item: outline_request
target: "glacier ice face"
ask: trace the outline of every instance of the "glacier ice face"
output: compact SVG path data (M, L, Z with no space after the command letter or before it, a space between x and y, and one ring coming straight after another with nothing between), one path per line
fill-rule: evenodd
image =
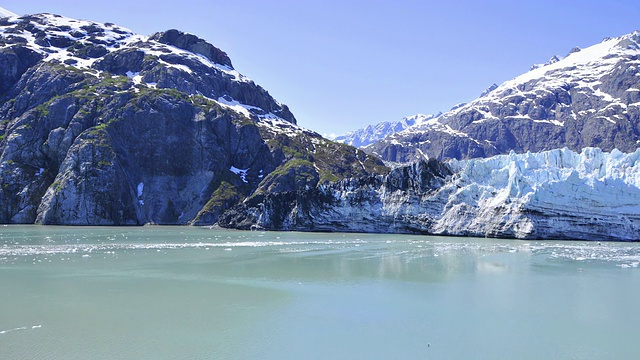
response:
M504 155L482 160L452 161L448 163L455 175L449 185L459 188L448 199L449 204L470 204L473 210L462 219L451 216L450 211L444 210L435 231L447 232L458 224L487 236L499 236L503 234L520 238L536 237L549 238L584 238L632 240L638 238L640 211L640 179L639 164L640 150L626 155L615 149L609 154L597 148L586 148L579 154L566 148L538 153L514 154Z
M565 148L537 153L499 155L491 158L449 162L445 164L432 160L393 170L389 175L358 179L352 179L314 189L292 196L274 194L256 207L237 210L252 215L253 225L270 229L418 233L536 239L640 240L640 150L627 154L614 150L608 153L596 148L587 148L578 153ZM234 226L223 219L222 226Z

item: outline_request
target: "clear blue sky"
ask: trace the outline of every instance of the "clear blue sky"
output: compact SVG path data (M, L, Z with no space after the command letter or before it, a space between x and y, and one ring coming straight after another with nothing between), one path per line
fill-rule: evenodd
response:
M13 0L0 2L0 6L19 14L49 12L76 18L116 23L144 35L173 28L197 34L228 53L236 69L267 89L276 99L290 106L300 125L322 133L341 133L381 121L398 120L407 115L445 111L458 103L472 100L493 83L500 83L527 71L532 64L544 62L555 54L563 56L574 46L586 47L599 42L605 37L619 36L640 29L640 1L547 0L531 1L496 0L478 1L382 1L222 0L141 1L137 0L59 0Z

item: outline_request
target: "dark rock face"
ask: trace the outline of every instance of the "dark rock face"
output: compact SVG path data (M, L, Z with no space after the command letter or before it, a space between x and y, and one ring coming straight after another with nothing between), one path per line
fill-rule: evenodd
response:
M337 183L327 184L316 187L287 191L273 192L252 201L247 201L223 214L219 220L219 226L244 229L259 228L274 230L323 231L395 233L427 233L432 231L428 214L420 215L415 218L399 218L397 213L383 211L389 198L402 197L404 202L409 202L435 191L444 185L448 176L452 175L451 171L445 164L433 159L393 170L387 175L370 176L346 179Z
M129 99L123 98L105 105L110 121L83 131L67 151L54 185L47 193L39 209L37 223L68 223L70 219L76 219L79 224L133 224L156 223L161 224L186 223L195 217L208 200L216 184L229 177L229 167L234 163L241 165L260 162L268 169L274 166L267 147L263 143L256 126L244 125L236 118L217 109L207 113L193 107L187 99L174 97L169 93L152 93ZM239 179L228 179L238 187L247 189Z
M485 157L508 153L513 150L518 153L535 152L566 147L576 151L589 147L598 147L606 151L617 149L627 152L633 151L640 145L640 78L637 63L640 58L640 33L636 32L569 54L566 59L552 61L495 88L472 102L451 110L439 117L437 121L399 133L368 147L365 151L377 155L386 160L398 162L411 162L426 156L441 159L463 159Z
M226 54L194 36L172 31L155 35L159 41L138 36L114 25L80 21L42 14L1 22L4 32L0 35L0 223L29 223L85 225L214 224L225 211L252 196L259 198L272 188L285 192L343 179L352 173L361 176L386 169L380 161L348 146L333 143L312 132L296 126L294 117L286 106L279 104L262 88L233 70ZM39 40L30 45L23 40L31 37Z
M184 33L174 29L152 35L150 39L164 44L171 45L190 52L204 56L215 63L223 65L233 69L233 67L230 59L226 53L194 35Z
M42 55L39 54L32 50L20 45L14 45L0 49L0 92L5 92L13 86L28 69L38 63L42 59Z
M116 51L102 55L104 57L95 63L94 68L105 71L118 75L126 75L127 72L138 73L143 69L143 64L145 53L137 49L125 49L127 50Z

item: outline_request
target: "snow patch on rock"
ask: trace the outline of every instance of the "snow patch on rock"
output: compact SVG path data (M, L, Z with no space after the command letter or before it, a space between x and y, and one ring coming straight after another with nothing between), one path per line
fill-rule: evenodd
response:
M240 169L233 166L231 166L229 170L233 173L239 176L244 183L248 183L247 178L246 180L247 172L250 170L248 169Z

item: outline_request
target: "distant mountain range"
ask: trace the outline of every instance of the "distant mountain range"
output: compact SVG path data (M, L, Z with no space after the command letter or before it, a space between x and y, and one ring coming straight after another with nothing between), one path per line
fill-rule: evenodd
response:
M360 148L371 144L387 137L392 134L402 131L412 126L417 125L441 115L441 112L435 115L431 114L430 115L418 114L411 116L405 117L399 121L382 122L375 125L370 125L364 128L349 132L347 134L331 137L329 139Z
M636 32L616 38L608 38L596 45L584 49L574 48L565 58L553 57L547 64L533 66L532 70L496 87L477 99L443 114L436 119L432 119L394 134L368 147L367 151L389 161L400 162L410 162L430 157L443 160L449 159L483 158L514 151L518 153L542 151L567 147L575 151L588 147L598 147L608 152L615 148L630 153L640 146L640 33Z

